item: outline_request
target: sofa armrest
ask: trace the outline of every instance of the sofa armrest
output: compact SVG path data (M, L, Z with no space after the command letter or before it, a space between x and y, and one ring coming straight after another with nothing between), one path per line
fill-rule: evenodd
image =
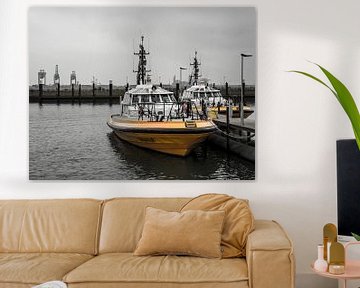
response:
M277 222L268 220L255 220L255 229L248 237L246 251L246 258L248 267L249 281L249 288L266 288L270 287L285 288L294 288L295 284L294 282L295 262L293 252L293 246L291 241L282 227Z

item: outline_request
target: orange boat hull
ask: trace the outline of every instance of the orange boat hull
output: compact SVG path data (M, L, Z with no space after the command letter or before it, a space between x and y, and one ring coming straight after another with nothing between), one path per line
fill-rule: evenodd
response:
M208 136L216 130L215 125L210 121L194 121L197 124L195 128L186 128L185 122L166 122L126 121L114 121L110 120L108 123L109 127L113 129L115 133L119 138L139 147L145 148L168 154L185 157L197 146L201 143L207 140Z
M168 154L180 156L184 157L188 155L192 150L202 142L206 140L211 133L187 135L187 134L168 135L164 134L133 133L129 132L119 132L115 131L115 134L121 139L140 147L149 149Z

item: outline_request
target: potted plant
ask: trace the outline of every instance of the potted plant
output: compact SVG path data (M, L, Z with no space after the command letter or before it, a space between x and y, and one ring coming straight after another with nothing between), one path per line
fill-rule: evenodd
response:
M360 153L360 116L359 111L353 98L351 94L344 84L333 75L327 70L321 66L315 63L313 64L317 65L324 74L329 81L331 85L326 84L325 82L314 76L306 72L295 70L289 71L304 75L320 83L329 89L336 98L343 108L349 119L351 123L354 133L357 145ZM353 233L351 233L354 238L358 241L360 241L360 235Z

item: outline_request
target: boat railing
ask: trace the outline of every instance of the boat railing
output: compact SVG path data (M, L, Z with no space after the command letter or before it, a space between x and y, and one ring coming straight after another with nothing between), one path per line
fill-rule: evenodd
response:
M197 120L206 119L207 115L205 107L199 109L193 101L189 101L185 100L180 102L162 102L158 103L152 102L142 102L134 104L121 104L122 106L121 110L123 115L126 110L130 115L131 111L135 112L131 117L136 117L135 113L136 113L139 120L146 118L150 121L170 121L174 119L186 119ZM134 109L129 109L131 107ZM127 109L124 109L125 106Z

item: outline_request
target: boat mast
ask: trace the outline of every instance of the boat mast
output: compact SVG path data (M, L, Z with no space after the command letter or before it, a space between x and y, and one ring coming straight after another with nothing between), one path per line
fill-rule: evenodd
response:
M134 52L134 55L139 56L138 70L137 71L133 70L134 73L137 73L137 85L144 84L146 84L147 80L147 76L146 74L147 72L151 72L151 70L146 70L146 63L147 65L146 55L147 55L151 54L145 50L143 42L144 38L144 36L141 36L141 41L139 45L139 52Z
M198 84L198 80L200 76L199 74L200 70L199 66L201 65L197 58L197 51L195 51L195 56L193 60L193 63L190 63L190 66L193 66L192 72L189 77L189 85L196 85Z

